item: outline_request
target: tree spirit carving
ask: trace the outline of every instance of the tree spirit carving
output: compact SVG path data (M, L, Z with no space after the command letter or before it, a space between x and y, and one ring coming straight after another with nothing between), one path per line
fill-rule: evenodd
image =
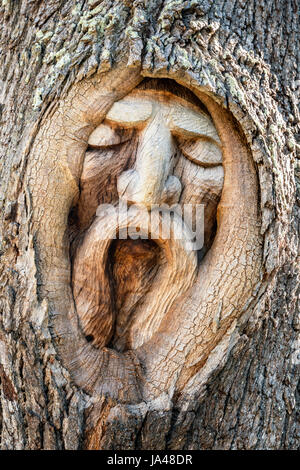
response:
M208 111L192 93L170 80L149 80L145 81L121 100L114 103L103 121L90 135L80 181L81 191L77 206L73 211L71 230L73 241L73 270L72 279L74 298L78 314L87 339L99 348L109 345L120 352L137 348L149 340L159 327L163 318L183 294L187 295L197 276L198 263L210 247L215 233L216 211L223 185L223 175L221 142ZM192 219L186 224L182 218L188 207L195 213L201 206L205 207L204 222L205 229L204 246L189 246L186 242L192 238ZM98 205L112 203L118 210L118 218L113 217L110 211L101 214ZM168 222L171 233L163 233L160 223ZM120 202L126 203L125 209L120 207ZM159 223L153 225L155 214ZM149 212L152 218L150 227Z
M33 215L40 270L39 295L47 299L53 336L58 353L76 384L97 400L106 395L118 403L139 404L165 396L186 397L198 392L202 377L215 369L226 354L244 307L255 299L261 263L261 240L259 229L256 173L250 151L235 119L215 98L198 88L189 89L189 81L144 77L135 69L118 67L109 73L85 80L73 86L68 95L50 115L47 126L42 126L32 149L32 164L28 167L27 179L34 209ZM203 204L204 208L203 246L195 249L190 242L196 231L182 210L187 204L193 207ZM149 212L160 220L161 212L153 207L177 207L170 215L170 237L163 237L160 224L149 227ZM103 413L95 410L92 427ZM123 238L126 229L135 235ZM47 185L48 191L42 191L44 181ZM117 220L112 209L118 212Z

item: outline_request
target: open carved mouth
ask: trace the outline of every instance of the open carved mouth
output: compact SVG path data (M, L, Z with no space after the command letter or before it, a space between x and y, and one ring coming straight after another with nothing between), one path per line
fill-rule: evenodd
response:
M134 319L136 308L144 302L146 296L149 292L156 276L163 262L163 253L160 247L152 240L129 240L114 240L109 248L108 263L108 269L111 275L113 296L114 299L116 316L114 331L109 345L115 349L121 351L128 349L128 338L131 325Z

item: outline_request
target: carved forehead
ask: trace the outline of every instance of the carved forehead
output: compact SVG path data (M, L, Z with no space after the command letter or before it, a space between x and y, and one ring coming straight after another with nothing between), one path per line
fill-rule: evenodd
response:
M119 102L123 102L132 99L130 98L145 99L150 98L155 101L172 104L179 103L183 106L205 115L210 116L206 108L196 96L191 91L172 80L168 79L148 79L143 79L143 81Z
M141 100L145 100L149 99L155 102L172 106L172 105L179 104L184 108L191 109L204 115L209 116L206 110L202 107L197 105L183 96L179 96L170 91L166 91L153 89L141 89L137 88L133 90L120 101L121 102L132 99Z
M184 100L188 104L192 105L199 109L206 114L209 114L206 108L203 104L197 97L194 93L192 93L189 89L182 86L173 80L169 79L159 79L145 78L134 90L156 91L161 93L161 95L165 94L172 97L174 99L178 98Z

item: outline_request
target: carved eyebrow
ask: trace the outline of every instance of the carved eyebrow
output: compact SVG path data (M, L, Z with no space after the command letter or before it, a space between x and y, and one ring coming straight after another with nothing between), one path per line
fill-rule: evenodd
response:
M165 114L167 125L171 131L182 137L196 137L205 136L213 139L216 143L221 144L216 130L210 118L200 111L198 112L192 109L188 106L176 103L172 104L167 104L161 103L162 106L169 111ZM130 127L147 121L152 116L153 106L152 100L148 98L142 101L138 99L126 99L115 102L106 116L106 120Z
M137 100L122 100L114 103L109 111L106 116L106 119L113 122L121 124L129 124L135 125L144 122L149 119L152 113L152 105L151 101L146 100L142 102Z
M198 137L205 136L211 138L219 144L221 143L219 137L215 128L212 122L209 117L199 111L199 112L187 108L181 105L175 105L170 116L170 130L178 134L183 137Z

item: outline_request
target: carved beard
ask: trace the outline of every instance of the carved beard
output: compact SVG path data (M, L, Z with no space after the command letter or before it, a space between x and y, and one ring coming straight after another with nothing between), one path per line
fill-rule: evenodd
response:
M113 225L110 213L97 217L85 236L75 255L73 269L73 288L74 298L82 326L86 334L98 347L111 346L120 351L136 348L148 340L158 328L165 314L179 297L184 294L194 281L197 267L197 253L189 249L191 236L188 227L184 227L183 239L177 239L176 234L182 225L182 220L175 213L172 222L171 239L165 240L159 237L159 230L150 236L157 238L157 244L151 240L117 240L112 243L113 234L126 228L139 226L142 232L148 235L148 218L143 210L135 209L135 213L127 218L125 213L120 215L118 225Z

